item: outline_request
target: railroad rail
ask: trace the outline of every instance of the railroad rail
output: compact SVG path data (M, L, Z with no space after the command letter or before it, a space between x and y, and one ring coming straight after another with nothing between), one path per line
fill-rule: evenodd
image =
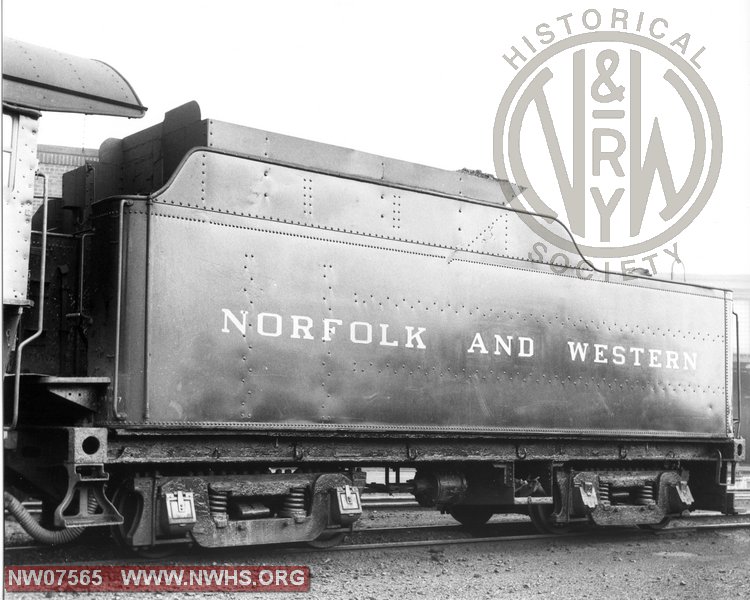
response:
M350 533L342 544L328 548L315 548L291 544L276 546L275 550L283 547L285 553L368 550L378 549L526 541L575 538L589 536L599 537L604 536L623 538L635 536L669 535L676 532L750 528L750 514L727 516L706 514L676 519L662 529L647 530L628 527L618 528L584 528L578 531L546 534L531 532L532 526L528 521L511 521L491 523L479 528L469 528L459 525L419 525L357 529ZM226 558L228 551L224 549L195 549L189 552L181 552L167 559L166 562L192 561L205 558ZM46 554L56 548L40 545L5 546L6 563L14 553L25 551L42 551ZM140 557L136 560L141 564L165 563L165 558L148 558ZM122 556L109 559L95 559L96 564L122 564ZM419 539L377 540L377 536L394 536L402 537L423 536ZM73 562L65 564L78 565L91 564L92 561Z

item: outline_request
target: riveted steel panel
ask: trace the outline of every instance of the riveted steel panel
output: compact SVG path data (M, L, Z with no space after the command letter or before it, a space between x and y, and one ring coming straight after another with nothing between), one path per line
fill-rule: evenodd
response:
M125 292L126 306L147 292L145 399L133 388L127 422L169 426L529 432L727 437L727 299L722 291L600 274L587 280L554 272L546 265L486 253L469 245L477 230L456 236L455 212L463 203L422 193L404 197L404 239L388 236L370 209L383 194L400 192L369 183L315 176L312 186L312 217L306 218L309 173L292 169L283 172L252 161L207 152L193 154L148 210L148 281ZM364 216L355 232L335 220L337 201L352 197ZM512 236L526 229L514 213L504 213ZM343 224L357 212L343 211ZM426 227L422 211L433 212Z
M200 109L194 101L165 113L165 121L119 140L107 140L100 149L97 170L97 189L104 192L101 197L118 194L137 194L155 192L164 185L185 153L191 148L202 147L255 159L271 165L284 165L298 167L309 173L326 173L374 183L381 182L395 187L448 194L493 204L505 204L520 192L519 188L507 181L469 171L449 171L359 151L210 119L200 120ZM113 176L116 170L121 170L120 176Z
M30 242L32 217L41 204L41 199L34 198L34 179L38 161L36 156L38 119L15 113L12 134L13 155L9 173L4 173L6 180L3 185L3 304L23 305L27 303Z
M497 204L505 204L520 191L518 187L505 180L490 179L462 171L450 171L364 152L214 120L208 120L208 141L206 145L212 148L272 162L279 162L301 167L309 171L333 173L356 179L364 179L374 183L379 181L404 187L477 199Z
M19 330L20 339L27 339L37 330L40 286L44 285L44 325L47 335L40 336L26 346L23 356L23 368L31 373L54 373L65 376L77 375L85 371L85 352L81 347L81 335L76 322L64 315L77 311L77 277L76 270L79 254L79 240L69 237L50 235L47 240L47 268L44 282L40 282L41 236L37 231L31 235L29 270L30 277L29 294L35 305L24 311Z
M211 211L306 225L352 233L514 258L527 258L538 238L526 227L518 226L516 214L486 200L470 202L398 187L387 182L376 183L278 165L210 151L195 151L187 157L179 175L171 184L168 191L156 198L156 202L205 209ZM580 256L562 252L569 264L576 265L581 260ZM493 182L496 197L501 195L500 186ZM561 227L560 235L568 235Z
M113 418L116 412L120 419L144 419L148 413L145 405L147 376L145 362L148 307L146 303L148 221L147 216L148 208L145 201L133 201L121 208L119 199L99 203L94 207L93 222L96 229L90 262L90 314L95 327L91 328L88 337L88 375L118 380L118 400L115 407L112 396L114 385L110 389L109 401L102 408L101 419ZM120 209L123 215L123 268L121 318L119 348L116 343L117 317L117 287ZM115 375L115 359L119 352L120 363L119 374ZM161 287L172 285L168 279L164 279ZM162 369L169 368L162 357Z

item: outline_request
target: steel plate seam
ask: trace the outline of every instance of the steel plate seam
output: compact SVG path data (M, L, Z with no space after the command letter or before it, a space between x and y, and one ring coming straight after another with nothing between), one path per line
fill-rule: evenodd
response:
M388 426L368 424L354 425L347 425L316 423L285 424L260 422L254 423L235 421L227 421L220 423L208 421L154 421L146 424L139 421L109 421L101 424L105 426L120 428L126 425L133 429L173 428L204 427L219 431L244 430L281 431L334 431L342 433L351 432L412 432L498 434L512 434L520 436L539 435L583 435L613 438L624 436L639 437L678 438L725 440L714 434L678 431L599 429L555 429L533 428L432 426L418 426L394 425Z
M201 220L163 213L152 212L152 216L197 222L225 227L296 237L339 244L365 247L380 250L384 250L445 260L445 256L413 251L338 240L316 236L299 234L258 227L223 223L209 219ZM279 221L259 217L241 216L241 218L250 218L278 222L286 225L295 226L311 229L323 229L339 233L361 235L378 239L387 239L409 244L417 244L429 247L435 247L431 244L383 237L332 228L324 228L286 221ZM645 290L693 296L724 301L721 297L694 292L638 286L630 283L592 279L588 279L584 281L639 288ZM452 260L474 264L479 264L499 268L503 268L535 273L572 278L576 276L552 271L541 271L525 268L506 265L497 265L490 263L459 258L453 258ZM511 257L507 257L448 247L439 247L445 249L513 260L524 260ZM199 208L171 205L175 209L184 209L206 211ZM154 204L161 204L169 208L169 204L154 201ZM230 213L225 213L231 216L240 216Z

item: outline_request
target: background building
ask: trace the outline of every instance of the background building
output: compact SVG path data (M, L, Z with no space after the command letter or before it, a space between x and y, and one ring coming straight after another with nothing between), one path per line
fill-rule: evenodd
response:
M92 164L98 162L98 149L69 147L65 146L45 145L38 145L39 171L47 175L47 179L49 202L49 230L53 232L64 227L66 220L77 218L73 212L62 209L62 180L63 174L86 164ZM41 198L43 192L43 184L41 179L37 178L35 186L35 194ZM41 210L35 216L33 228L38 231L41 227Z

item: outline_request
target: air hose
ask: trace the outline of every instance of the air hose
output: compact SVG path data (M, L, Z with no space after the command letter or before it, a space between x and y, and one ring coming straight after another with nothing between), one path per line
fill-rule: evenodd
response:
M72 541L79 537L83 532L85 528L74 528L59 530L49 530L41 526L22 504L13 496L9 492L4 492L4 506L26 532L38 542L49 545L55 545L67 543Z

